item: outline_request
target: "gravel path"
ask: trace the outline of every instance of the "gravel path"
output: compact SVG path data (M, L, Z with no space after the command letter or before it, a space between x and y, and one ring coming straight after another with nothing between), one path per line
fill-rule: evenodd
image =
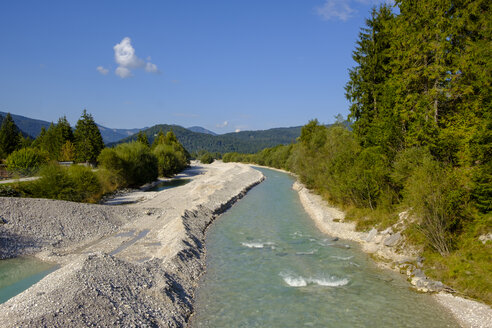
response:
M184 327L193 309L192 299L200 275L204 272L205 258L204 240L206 227L219 215L245 194L247 190L263 180L262 174L246 165L218 163L194 167L193 181L184 186L148 194L145 201L134 204L117 206L93 205L35 199L22 199L0 198L0 215L6 223L0 225L0 241L4 257L35 253L38 257L62 264L61 268L52 273L30 288L0 306L0 320L2 327L97 327Z

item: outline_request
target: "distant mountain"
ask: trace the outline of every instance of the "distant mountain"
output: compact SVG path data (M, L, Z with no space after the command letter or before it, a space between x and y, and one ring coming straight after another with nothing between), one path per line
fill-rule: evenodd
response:
M171 130L175 133L178 139L189 152L193 152L201 150L206 150L210 152L219 152L223 153L230 152L254 153L268 147L272 147L281 144L287 144L295 142L296 138L300 136L301 126L285 128L276 128L267 130L234 132L220 135L213 135L194 132L177 125L172 125L160 124L141 131L148 136L149 142L153 142L154 138L161 130L165 133ZM117 141L120 143L136 140L136 135Z
M38 136L43 126L47 130L52 122L29 118L21 115L11 114L12 118L19 129L24 133L34 138ZM103 138L104 144L115 142L122 139L139 132L142 129L113 129L102 126L97 124ZM3 112L0 112L0 116L5 117L7 113Z
M97 125L103 138L105 144L107 144L115 142L132 135L137 133L141 130L146 129L146 128L141 129L137 128L131 129L114 129L102 126L98 124Z
M51 123L50 122L34 119L11 113L12 118L17 126L23 133L28 135L34 138L39 135L42 127L48 128ZM5 112L0 112L0 116L4 117L8 114Z
M213 135L217 135L218 134L214 132L199 126L191 126L193 127L188 127L187 129L193 132L202 133Z

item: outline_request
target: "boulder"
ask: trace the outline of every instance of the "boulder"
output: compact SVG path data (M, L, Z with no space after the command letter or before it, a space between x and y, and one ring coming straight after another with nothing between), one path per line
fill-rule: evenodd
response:
M388 247L393 247L397 245L401 238L401 235L399 231L398 233L391 235L384 240L384 245Z
M365 240L367 241L365 242L371 242L373 238L377 235L378 231L377 229L373 228L369 231L369 232Z

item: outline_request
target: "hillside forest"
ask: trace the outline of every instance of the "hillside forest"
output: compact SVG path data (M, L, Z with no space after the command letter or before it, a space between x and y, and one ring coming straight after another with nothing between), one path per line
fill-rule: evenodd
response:
M373 9L359 35L353 54L356 65L349 72L349 79L345 87L347 99L351 102L349 118L352 122L352 132L340 124L327 128L314 119L303 127L297 143L265 149L255 154L228 153L223 156L223 161L242 161L284 169L296 173L304 184L347 211L347 220L355 220L359 229L367 230L374 226L383 229L397 222L401 212L407 212L411 219L403 232L407 239L421 250L427 274L470 296L492 304L492 242L486 240L492 232L492 112L490 106L492 52L489 1L396 1L397 11L386 4Z

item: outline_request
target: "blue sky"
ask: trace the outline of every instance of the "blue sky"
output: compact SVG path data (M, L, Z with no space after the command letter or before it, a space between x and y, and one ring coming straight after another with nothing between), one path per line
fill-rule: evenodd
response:
M348 69L354 65L351 56L359 30L373 5L383 2L374 0L224 0L100 1L0 1L0 110L53 122L63 115L74 125L85 107L101 125L116 128L131 128L149 126L159 123L178 124L186 127L196 125L221 133L239 130L253 130L302 125L315 118L325 123L333 122L336 114L348 115L348 103L344 96L344 86L348 78Z

